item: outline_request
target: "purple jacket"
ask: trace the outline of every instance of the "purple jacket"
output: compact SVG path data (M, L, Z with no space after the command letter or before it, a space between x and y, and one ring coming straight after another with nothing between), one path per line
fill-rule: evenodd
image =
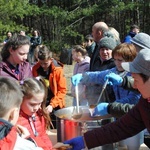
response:
M80 73L85 73L83 72L89 71L90 59L89 55L88 57L87 55L84 60L80 62L75 64L74 68L73 75Z
M88 56L86 56L84 60L80 62L75 64L73 72L73 75L80 73L85 73L83 72L89 71L90 61L90 57ZM84 93L84 87L81 83L78 87L79 89L79 97L80 95L82 100L84 96L83 97ZM75 86L72 85L71 88L71 92L74 97L75 95Z
M23 62L23 63L19 65L18 70L19 68L19 77L11 70L6 62L0 62L0 76L2 76L10 78L21 81L22 80L23 80L29 77L32 77L32 73L30 64L27 62Z
M116 121L112 123L90 131L85 133L84 136L84 138L86 142L87 147L90 148L101 146L109 143L113 143L121 140L132 136L135 135L146 128L150 131L150 102L148 102L148 100L141 98L138 104L126 114Z

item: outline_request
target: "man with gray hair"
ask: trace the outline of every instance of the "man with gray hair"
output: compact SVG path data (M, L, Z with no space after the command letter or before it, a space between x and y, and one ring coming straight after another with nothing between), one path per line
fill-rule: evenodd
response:
M94 24L92 28L92 35L94 40L96 44L95 48L92 55L90 63L90 71L97 71L96 67L97 68L98 67L94 64L96 64L96 60L99 55L99 47L98 49L99 45L99 42L103 36L105 32L107 32L109 29L106 23L104 22L98 22Z

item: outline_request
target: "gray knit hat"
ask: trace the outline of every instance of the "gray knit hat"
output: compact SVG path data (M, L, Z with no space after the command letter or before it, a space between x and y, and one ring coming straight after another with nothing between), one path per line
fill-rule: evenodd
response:
M131 38L131 42L136 45L142 48L150 48L150 36L148 34L144 33L141 32L141 33L136 34L133 38L132 40Z
M142 49L138 54L135 59L131 62L124 62L121 64L124 69L125 70L132 73L141 73L150 77L150 49L146 48L148 49Z
M113 37L113 36L110 32L106 32L104 35L104 37L100 40L99 44L100 48L104 48L104 47L112 50L117 46L117 42L116 41Z

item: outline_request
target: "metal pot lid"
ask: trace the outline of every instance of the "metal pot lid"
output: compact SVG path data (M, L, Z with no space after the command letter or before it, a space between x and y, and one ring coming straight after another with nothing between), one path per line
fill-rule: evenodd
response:
M55 116L61 119L71 120L77 122L89 121L96 120L106 119L111 118L111 115L107 115L103 116L92 117L90 111L89 112L89 107L87 106L79 106L80 111L81 109L82 114L80 118L76 119L73 118L72 115L75 107L73 106L69 107L68 107L60 109L56 111L55 110L55 114L54 112Z

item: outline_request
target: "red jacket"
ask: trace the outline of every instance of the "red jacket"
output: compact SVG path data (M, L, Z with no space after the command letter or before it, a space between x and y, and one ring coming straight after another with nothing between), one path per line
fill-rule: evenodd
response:
M50 66L52 71L49 76L49 83L51 84L49 84L52 91L54 95L54 96L50 101L50 105L54 108L59 106L61 108L65 107L65 97L67 89L66 86L66 78L64 76L63 68L63 64L59 63L55 60L54 59ZM39 62L33 66L32 71L34 77L36 77L40 75L37 71L40 66L40 63Z
M31 117L27 115L21 110L20 109L20 114L17 124L21 125L27 128L30 133L30 137L36 142L37 146L41 147L45 150L51 150L52 148L52 144L47 134L46 135L45 121L43 116L40 112L40 111L36 113L34 118L31 119ZM36 131L36 135L35 133L34 131ZM33 124L33 128L32 126Z
M2 119L0 119L0 150L13 150L16 142L17 136L16 128L13 126L8 122Z

